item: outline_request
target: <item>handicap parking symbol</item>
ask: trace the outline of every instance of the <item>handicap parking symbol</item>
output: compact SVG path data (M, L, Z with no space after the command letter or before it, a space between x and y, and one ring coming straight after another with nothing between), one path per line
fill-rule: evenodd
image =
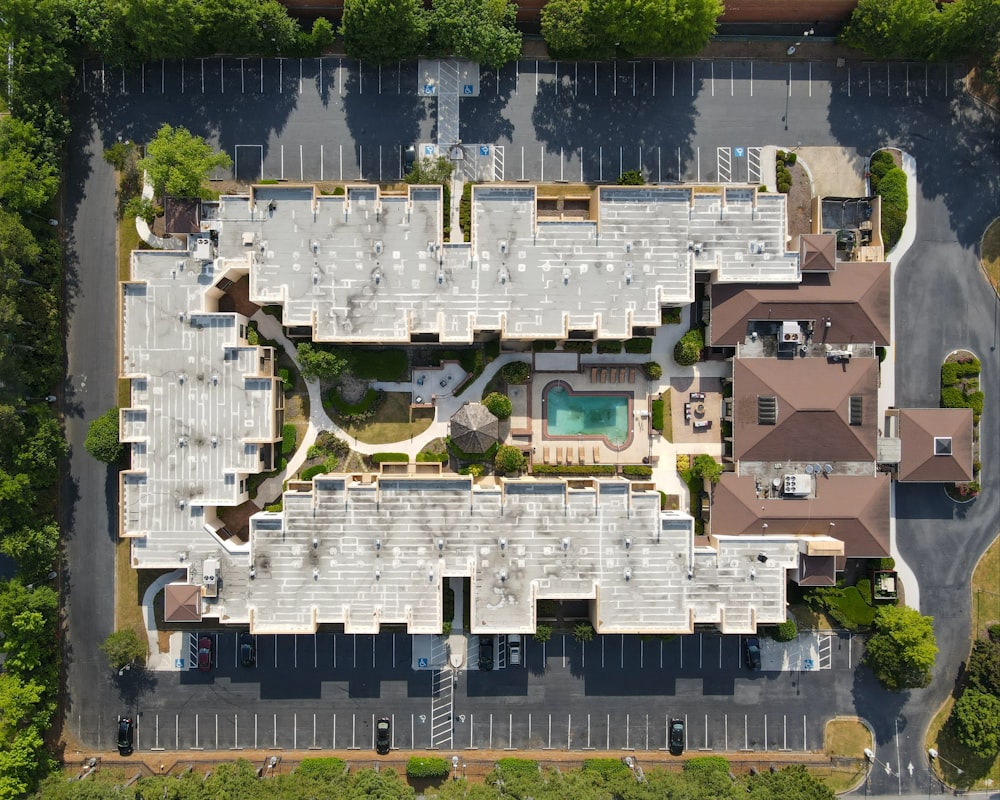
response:
M474 86L470 84L464 84L463 87L463 95L472 95L474 92Z
M480 156L490 156L490 147L487 145L481 145L479 148L479 152Z
M417 665L418 663L418 668L426 668L428 665L428 658L418 658Z
M804 668L807 672L813 670L813 659L804 659Z
M436 146L432 144L424 145L424 154L428 156L433 156L435 152L435 148Z
M434 95L434 84L424 84L423 90L425 95Z
M176 658L174 661L174 667L177 669L184 669L185 663L185 658Z
M744 147L734 147L734 156L739 158L744 156Z

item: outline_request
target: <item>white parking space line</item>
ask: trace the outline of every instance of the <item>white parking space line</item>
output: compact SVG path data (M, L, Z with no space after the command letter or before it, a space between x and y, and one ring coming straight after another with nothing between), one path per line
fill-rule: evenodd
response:
M141 93L145 94L145 61L141 65Z
M750 63L750 82L749 86L750 90L750 97L753 98L753 60Z
M220 56L220 93L224 94L225 89L224 88L224 59Z
M272 635L274 655L274 668L277 669L278 665L278 661L277 634Z
M302 88L303 80L303 69L302 60L300 57L299 62L299 94L302 95L303 86Z
M715 81L714 71L714 61L710 62L711 72L711 96L714 97L715 95L715 86L714 79Z

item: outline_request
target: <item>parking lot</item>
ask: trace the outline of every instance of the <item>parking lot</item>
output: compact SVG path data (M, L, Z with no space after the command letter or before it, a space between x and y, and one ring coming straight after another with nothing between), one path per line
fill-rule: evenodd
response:
M913 106L944 101L962 89L950 65L854 63L840 67L828 62L682 61L555 62L521 61L481 73L477 96L461 100L462 142L488 144L496 165L489 178L511 181L614 182L622 172L640 169L652 182L760 180L749 160L721 169L716 148L750 149L774 142L749 141L738 119L747 105L773 110L794 146L817 114L826 115L834 104L858 107ZM131 71L88 60L81 65L80 90L115 113L124 135L144 140L158 121L170 119L197 128L215 117L219 145L234 158L233 171L215 176L246 181L277 180L393 181L404 175L403 149L414 143L434 143L436 100L421 96L416 64L409 62L381 67L344 58L262 59L218 58L149 63ZM701 121L693 119L696 101Z
M544 644L525 639L521 666L513 666L500 657L493 671L412 670L410 637L404 634L361 635L255 636L256 665L241 667L236 632L213 633L213 667L205 673L187 663L175 673L153 673L157 691L138 693L127 709L136 717L136 748L173 750L275 748L372 748L375 718L391 717L393 748L474 748L666 749L666 731L670 718L686 719L687 749L709 751L806 750L820 746L823 726L832 706L823 701L844 681L849 681L861 654L848 634L828 634L827 662L810 671L766 671L749 672L744 665L743 637L699 634L666 640L609 634L583 644L563 634ZM105 711L76 717L75 725L107 746L111 743L114 717Z

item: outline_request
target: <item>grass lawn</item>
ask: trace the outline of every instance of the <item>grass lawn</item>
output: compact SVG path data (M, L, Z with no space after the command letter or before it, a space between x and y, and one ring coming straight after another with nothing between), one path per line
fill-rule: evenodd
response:
M1000 217L990 224L984 234L982 244L982 262L989 279L996 290L1000 292Z
M865 762L861 758L856 766L848 767L826 767L822 768L812 767L808 768L809 773L821 780L835 793L844 792L858 785L863 779L866 773Z
M826 726L824 751L831 757L846 757L864 759L864 749L873 747L871 732L860 722L854 719L842 718L829 721Z
M134 218L129 218L118 222L118 280L130 280L130 253L137 249L147 249L146 245L140 238L137 231Z
M402 442L427 430L433 421L434 409L415 409L410 422L410 392L387 392L384 400L373 418L359 424L344 425L343 430L360 441L371 444L384 444Z
M972 634L975 639L984 633L990 624L1000 623L1000 537L991 544L978 563L974 571L972 583L974 621Z

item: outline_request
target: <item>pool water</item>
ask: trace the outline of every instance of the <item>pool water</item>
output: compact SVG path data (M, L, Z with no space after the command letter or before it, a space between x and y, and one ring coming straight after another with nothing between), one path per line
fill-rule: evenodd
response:
M611 444L622 444L628 439L629 431L628 396L620 394L602 394L574 393L562 385L555 385L547 390L547 434L555 436L605 436Z

